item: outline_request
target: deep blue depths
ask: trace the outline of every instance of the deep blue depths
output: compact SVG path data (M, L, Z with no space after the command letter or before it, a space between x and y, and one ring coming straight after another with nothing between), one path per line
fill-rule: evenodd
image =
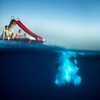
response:
M55 52L45 50L41 52L40 52L37 50L26 50L26 52L23 48L22 50L14 50L9 51L5 50L6 51L1 50L0 53L0 100L99 100L100 98L100 55L77 55L77 59L76 57L78 63L77 65L79 68L78 75L81 76L82 80L81 84L79 86L69 85L58 87L54 85L55 78L56 74L56 69L54 65L57 60L57 58L59 54L53 53Z

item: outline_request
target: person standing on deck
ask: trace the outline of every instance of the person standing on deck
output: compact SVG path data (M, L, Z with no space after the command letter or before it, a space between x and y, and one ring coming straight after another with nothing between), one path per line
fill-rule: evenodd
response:
M4 42L4 37L10 37L10 33L9 28L6 24L5 29L4 31L3 29L3 40Z

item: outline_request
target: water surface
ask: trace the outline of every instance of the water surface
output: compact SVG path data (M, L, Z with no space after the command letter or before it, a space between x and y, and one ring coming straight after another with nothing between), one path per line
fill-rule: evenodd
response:
M100 90L100 78L99 80L100 74L100 55L98 51L89 51L73 50L60 47L53 46L39 45L18 44L16 43L6 43L0 42L0 96L1 100L42 100L40 99L47 100L90 100L88 99L95 100L99 100L100 98L99 92ZM56 70L55 63L62 57L61 54L68 52L69 56L71 55L70 52L73 52L72 56L73 55L75 54L75 58L77 61L77 65L76 65L79 69L77 73L81 78L81 82L78 86L73 84L62 85L58 86L54 84L56 78L57 72L57 68Z

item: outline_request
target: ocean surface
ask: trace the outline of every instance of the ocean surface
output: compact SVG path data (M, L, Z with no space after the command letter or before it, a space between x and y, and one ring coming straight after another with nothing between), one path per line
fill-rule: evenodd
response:
M89 51L73 50L55 46L39 45L11 43L6 43L0 42L0 100L100 100L100 52L94 51ZM72 70L70 69L73 73L70 73L70 75L67 73L69 76L70 80L65 79L64 76L67 69L63 66L68 64L70 63ZM80 80L78 81L74 81L76 80L76 76L78 76ZM76 67L76 71L72 71L75 69ZM58 80L59 82L56 81Z

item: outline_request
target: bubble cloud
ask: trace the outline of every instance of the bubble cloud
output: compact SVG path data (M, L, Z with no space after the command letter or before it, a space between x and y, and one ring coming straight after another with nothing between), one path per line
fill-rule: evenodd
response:
M58 86L70 84L75 84L73 85L78 86L81 82L81 77L77 75L77 73L79 69L76 65L77 65L77 62L75 58L76 58L76 53L74 52L68 51L64 52L65 51L61 52L60 51L60 56L58 57L58 61L56 62L55 67L57 71L57 74L56 75L54 84Z

